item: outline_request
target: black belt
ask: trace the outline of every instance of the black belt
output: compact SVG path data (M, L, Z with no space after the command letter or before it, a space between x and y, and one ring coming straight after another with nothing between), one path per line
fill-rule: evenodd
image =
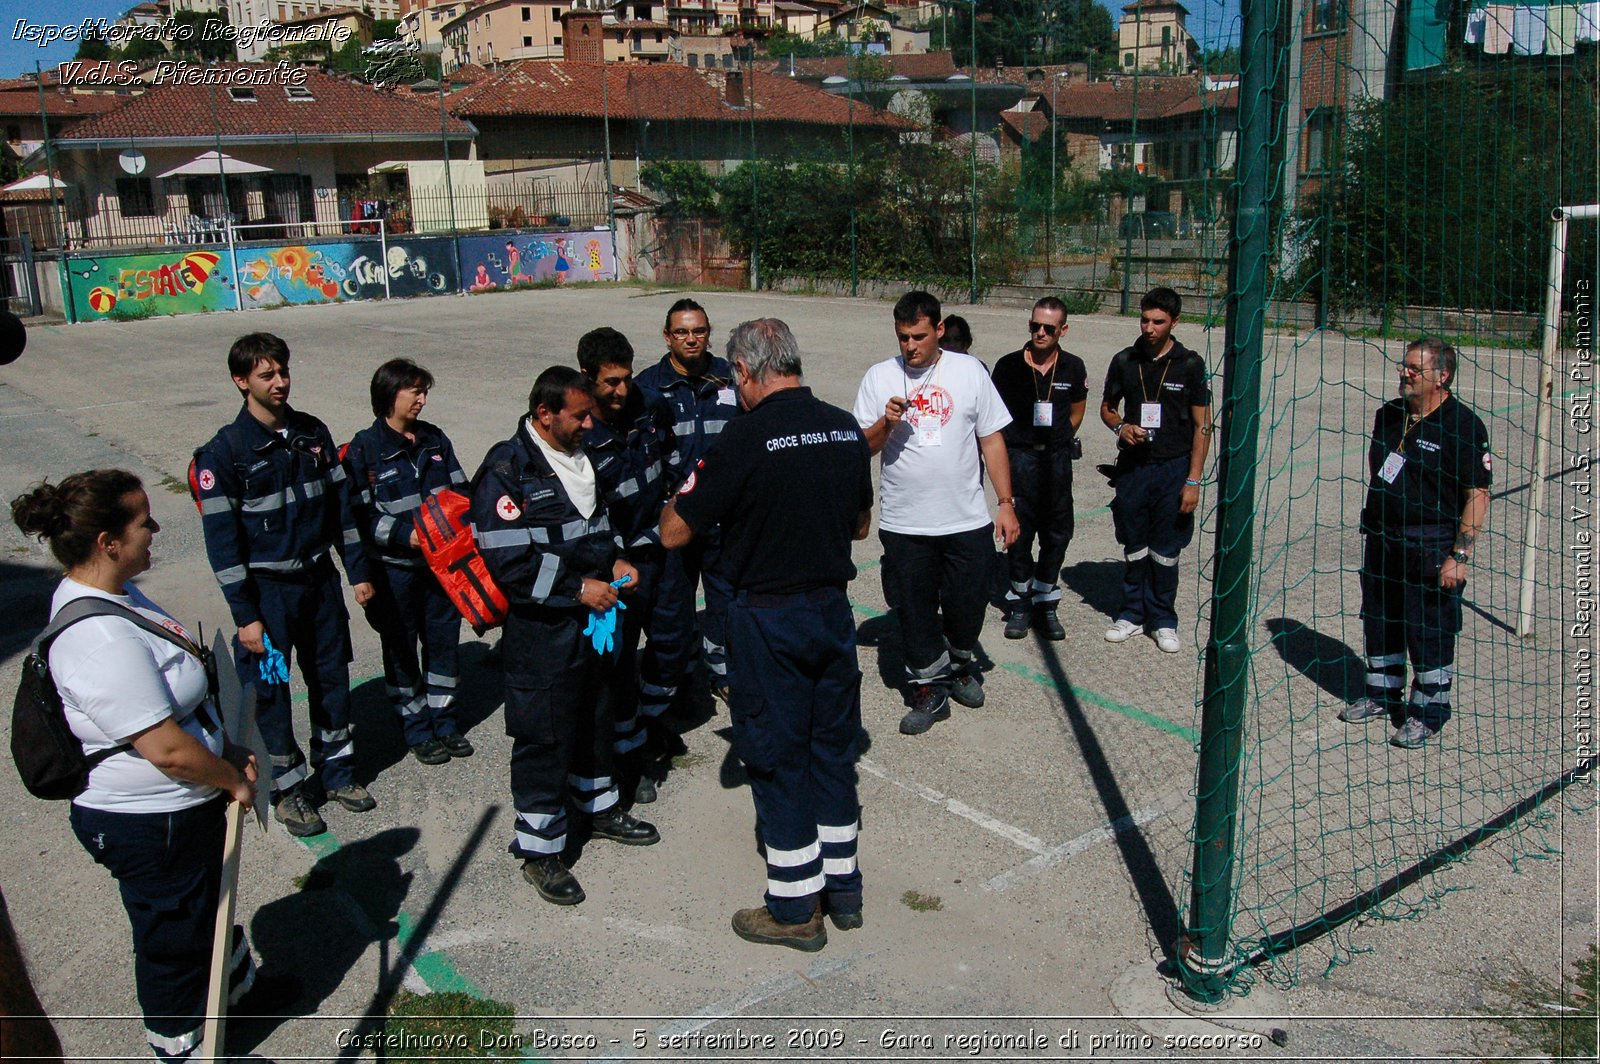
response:
M829 601L843 592L843 588L825 587L803 592L782 594L740 591L735 596L735 602L754 608L783 608L806 604L815 604Z

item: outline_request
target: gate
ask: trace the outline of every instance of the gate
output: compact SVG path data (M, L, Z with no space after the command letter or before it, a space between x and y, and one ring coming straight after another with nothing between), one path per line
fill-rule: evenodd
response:
M38 316L42 310L32 241L26 233L16 237L0 237L0 307L20 317Z

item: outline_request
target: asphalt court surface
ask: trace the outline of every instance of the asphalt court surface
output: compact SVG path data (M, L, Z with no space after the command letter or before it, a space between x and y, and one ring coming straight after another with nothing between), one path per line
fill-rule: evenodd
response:
M248 1050L273 1060L351 1057L338 1035L395 986L476 993L513 1004L519 1027L582 1044L524 1044L529 1056L710 1059L707 1036L764 1031L779 1042L750 1056L972 1057L944 1038L1029 1030L1105 1038L1148 1031L1112 993L1119 974L1151 970L1179 929L1192 811L1197 682L1216 488L1209 488L1179 594L1183 653L1165 656L1146 638L1113 648L1101 638L1116 602L1121 564L1095 463L1111 460L1113 442L1094 416L1108 359L1136 333L1132 319L1074 318L1064 344L1089 364L1091 397L1075 491L1079 523L1064 572L1066 642L1004 641L994 609L984 631L987 702L911 739L902 735L898 634L882 600L876 533L856 547L852 597L859 623L867 747L861 766L867 927L840 934L816 957L741 943L726 926L733 909L758 902L763 880L748 795L726 737L727 718L702 697L680 761L645 814L665 838L649 850L588 845L574 868L590 898L570 911L540 902L505 851L511 819L493 640L466 639L461 703L478 756L431 769L408 758L384 699L376 636L353 617L358 769L381 804L372 814L329 813L330 836L298 843L280 832L248 838L240 908L266 970L295 971L308 983L301 1016L244 1030ZM117 463L145 477L162 529L146 591L182 618L230 630L182 481L192 450L238 410L223 360L233 337L258 328L283 335L293 349L294 403L324 419L341 441L370 422L366 382L382 359L405 355L438 378L425 416L449 432L469 473L487 448L513 430L538 371L571 360L578 336L605 323L633 339L637 371L658 358L664 309L682 293L624 288L571 289L37 329L22 360L0 372L0 485L8 499L42 476ZM1354 945L1375 950L1324 978L1328 955L1310 947L1288 1011L1303 1018L1287 1050L1267 1044L1250 1053L1280 1057L1468 1051L1479 1027L1452 1019L1487 1001L1506 962L1550 972L1594 938L1593 796L1555 809L1543 829L1567 855L1515 875L1505 846L1440 878L1467 887L1427 920L1360 928ZM1360 646L1353 611L1354 510L1373 406L1392 393L1393 344L1281 337L1269 353L1261 475L1272 483L1258 535L1260 598L1349 648ZM0 797L20 844L0 850L0 880L48 1006L75 1057L142 1059L124 917L111 883L70 838L63 809L32 800L0 772ZM895 352L888 304L862 300L703 292L718 349L734 323L778 315L795 329L816 394L848 409L864 369ZM1339 773L1404 775L1375 731L1351 754L1329 687L1267 650L1257 680L1294 721L1253 753L1291 765L1309 740L1321 795ZM1461 394L1487 417L1512 489L1528 480L1526 417L1538 365L1524 351L1476 351ZM1549 678L1555 655L1514 655L1495 622L1513 612L1521 526L1513 494L1491 520L1497 571L1468 625L1486 652L1483 676ZM47 554L8 524L2 534L7 676L44 615L53 578ZM988 363L1022 343L1026 308L962 307ZM1541 586L1541 624L1556 625L1562 570L1553 562ZM1222 333L1179 324L1178 336L1219 365ZM1446 965L1444 939L1467 932L1484 948ZM804 1019L830 1044L783 1046ZM916 910L901 902L907 891L938 899L939 909ZM1096 1055L1163 1056L1136 1042ZM1382 799L1404 807L1411 790L1389 787ZM1506 783L1548 778L1532 763ZM1293 793L1265 789L1264 802L1294 804Z

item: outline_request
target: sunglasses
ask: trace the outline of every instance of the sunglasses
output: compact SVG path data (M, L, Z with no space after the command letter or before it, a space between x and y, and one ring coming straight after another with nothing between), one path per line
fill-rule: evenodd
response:
M1030 321L1029 326L1030 333L1042 330L1049 336L1055 336L1059 330L1059 326L1052 324L1035 321Z
M707 327L702 327L691 329L679 328L670 330L670 335L677 339L686 339L692 336L698 338L705 338L709 336L711 330Z

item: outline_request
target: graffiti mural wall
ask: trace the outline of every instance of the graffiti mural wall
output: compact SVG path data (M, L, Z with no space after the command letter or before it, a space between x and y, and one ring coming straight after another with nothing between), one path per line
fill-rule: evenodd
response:
M515 232L461 238L461 264L468 292L479 292L552 282L556 283L610 281L617 278L614 244L609 229L551 234Z
M188 247L129 255L71 256L65 266L71 301L78 320L130 319L158 315L377 299L394 298L511 288L543 282L609 281L616 278L615 250L609 230L546 234L512 233L496 236L401 238L384 243L376 238L270 245Z

